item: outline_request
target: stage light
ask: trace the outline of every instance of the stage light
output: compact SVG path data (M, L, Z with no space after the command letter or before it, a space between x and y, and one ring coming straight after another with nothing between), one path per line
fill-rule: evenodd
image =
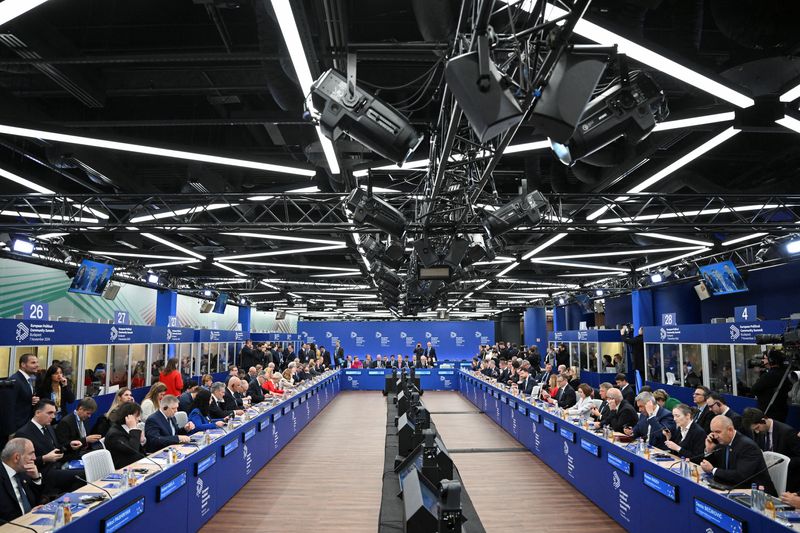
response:
M499 236L509 231L519 225L527 219L531 224L535 224L541 219L541 211L548 206L548 202L539 191L534 191L525 195L518 197L504 206L492 212L487 212L482 223L490 238Z
M488 56L488 45L484 37L479 39L478 47L484 47L484 54L477 51L466 53L449 60L445 68L445 78L449 89L466 116L470 125L480 141L485 142L508 130L522 119L523 113L518 103L508 88L510 84Z
M14 239L12 243L12 251L25 255L31 255L34 250L34 244L29 241L21 239Z
M570 139L564 143L552 138L552 148L559 160L566 165L571 166L577 161L591 155L619 139L623 139L634 146L645 139L653 129L667 114L664 93L647 74L639 72L631 75L629 86L617 83L588 104L583 113L582 118Z
M211 297L212 295L212 291L208 289L207 289L203 291L203 296L207 297Z
M794 240L789 242L785 245L786 251L790 254L795 254L800 253L800 240Z
M159 275L151 272L147 273L147 283L152 284L158 284L160 278Z
M420 144L423 138L414 129L406 118L389 105L381 101L359 86L349 86L346 77L332 68L322 75L311 87L312 100L315 108L320 111L320 127L323 134L334 141L344 133L378 154L398 164L402 165Z
M558 300L559 305L565 305L566 301L564 297L560 297Z
M374 196L370 196L360 188L356 188L351 193L347 201L347 205L353 212L353 222L359 225L369 224L396 237L402 237L405 232L406 224L406 220L403 214L383 200Z
M650 279L652 283L659 283L663 281L663 277L662 274L658 273L654 273L650 275Z
M597 297L598 296L603 296L604 294L604 290L602 289L596 289L595 293Z

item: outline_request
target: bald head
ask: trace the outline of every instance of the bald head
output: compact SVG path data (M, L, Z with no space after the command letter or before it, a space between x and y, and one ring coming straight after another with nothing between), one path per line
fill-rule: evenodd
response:
M712 419L710 427L712 436L713 434L720 445L725 445L730 444L736 433L732 420L725 415L717 415Z

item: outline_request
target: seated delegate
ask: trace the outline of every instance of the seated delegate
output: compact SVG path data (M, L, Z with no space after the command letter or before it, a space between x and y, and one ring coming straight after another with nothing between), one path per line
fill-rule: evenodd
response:
M150 416L145 424L146 446L146 450L150 453L154 452L171 445L186 443L190 441L188 435L194 428L194 424L190 421L182 428L178 427L175 417L178 409L178 398L172 395L165 395L161 402L159 411Z

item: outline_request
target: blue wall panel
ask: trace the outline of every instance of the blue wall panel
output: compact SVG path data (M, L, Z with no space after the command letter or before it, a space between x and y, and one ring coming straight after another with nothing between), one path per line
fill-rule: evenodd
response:
M619 325L632 322L632 315L631 298L629 294L614 298L606 298L605 305L605 328L612 329Z
M661 314L677 312L677 324L697 324L701 323L701 316L700 301L693 287L695 283L689 283L665 287L655 287L651 289L653 297L654 325L661 323Z

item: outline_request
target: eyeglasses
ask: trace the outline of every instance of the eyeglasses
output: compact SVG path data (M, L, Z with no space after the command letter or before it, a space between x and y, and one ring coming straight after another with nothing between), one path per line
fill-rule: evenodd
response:
M693 396L705 396L705 394L701 392L695 392L694 391Z

